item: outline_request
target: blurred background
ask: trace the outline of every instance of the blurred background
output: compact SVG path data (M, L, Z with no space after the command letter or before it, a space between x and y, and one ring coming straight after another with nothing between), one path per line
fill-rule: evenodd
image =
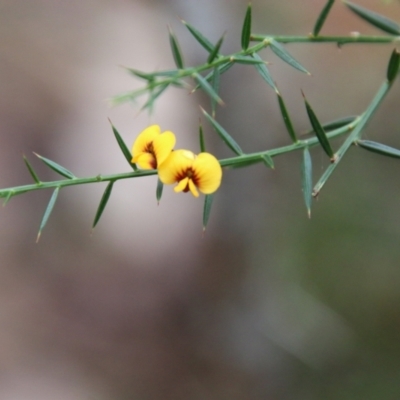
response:
M176 194L167 186L160 206L155 199L156 177L117 182L102 219L92 234L91 225L105 185L100 184L63 189L39 243L35 243L38 227L51 193L43 191L13 198L0 214L0 400L245 399L307 400L328 399L399 399L400 395L400 209L399 162L352 147L313 205L311 221L307 217L300 186L300 153L287 154L275 159L275 171L261 165L225 171L221 188L216 195L208 228L202 236L202 199ZM198 149L199 104L209 109L209 100L199 93L189 96L185 90L169 89L159 100L152 116L137 113L142 103L111 108L106 100L119 93L141 87L142 82L130 76L121 66L150 71L173 68L166 25L170 25L178 37L188 66L203 63L207 55L181 24L178 17L190 22L214 43L227 31L222 51L227 54L240 49L240 35L247 2L242 0L112 0L0 0L0 186L9 187L32 182L21 156L27 155L43 180L59 179L32 155L33 151L58 162L80 177L131 171L114 140L107 117L111 119L129 146L139 132L152 122L176 134L179 147ZM310 128L301 95L302 89L322 122L363 112L382 83L393 45L349 45L339 48L333 44L291 44L286 47L310 72L311 77L292 69L267 50L262 53L285 100L298 133ZM273 93L251 66L236 66L222 76L221 94L227 106L218 110L217 119L246 151L258 151L290 143ZM253 0L253 33L301 35L310 33L325 0L308 0L290 2ZM364 137L400 148L399 81L394 86L365 131ZM336 2L322 33L346 35L353 31L369 34L381 34L349 12L341 2ZM400 3L376 0L358 0L360 4L400 22ZM207 148L221 159L232 155L204 120ZM316 147L312 152L315 182L329 164L326 155Z

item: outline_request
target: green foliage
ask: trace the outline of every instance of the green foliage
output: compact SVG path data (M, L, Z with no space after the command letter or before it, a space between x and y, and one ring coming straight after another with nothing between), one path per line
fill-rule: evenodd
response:
M335 161L335 157L329 141L321 123L319 121L316 115L303 94L304 99L307 113L312 127L324 151L328 155L332 162Z
M97 210L92 227L93 230L95 227L100 219L109 199L113 188L114 182L115 181L110 181L105 190L102 197Z
M149 96L141 108L152 111L159 97L171 87L187 90L189 81L195 82L194 90L200 89L210 97L211 112L202 109L204 117L223 141L234 153L233 157L219 160L221 167L244 167L257 163L263 163L270 168L274 168L274 157L301 150L303 155L299 168L301 172L302 188L308 215L310 215L312 196L316 197L352 145L389 157L400 158L400 151L384 144L362 139L363 130L379 106L397 78L400 64L400 54L397 48L393 50L387 65L386 75L382 72L382 84L366 109L360 116L343 116L334 121L324 123L318 119L313 109L304 97L305 106L311 127L307 133L316 135L304 139L297 133L284 101L264 60L259 54L263 49L270 48L275 55L294 69L310 75L309 71L289 53L285 45L289 43L335 43L340 46L347 44L368 43L372 45L395 43L400 35L400 28L398 23L365 8L344 0L345 7L371 25L389 34L389 36L369 36L360 34L344 36L321 36L320 32L334 4L334 0L328 0L318 16L311 34L302 36L260 35L252 32L252 7L250 3L246 9L242 28L241 41L236 52L226 55L221 52L225 34L214 44L201 32L185 21L182 22L196 41L207 51L208 55L204 63L196 66L186 66L178 40L170 27L169 38L172 53L176 68L153 72L144 72L131 68L126 68L129 73L142 81L144 87L115 96L112 100L113 104L135 102L144 95ZM276 93L281 116L290 138L290 143L283 146L251 153L245 154L238 142L221 125L216 118L216 107L223 104L220 94L220 82L226 72L238 63L256 69L266 87L271 87ZM0 189L0 198L4 198L4 205L14 196L36 190L52 189L53 193L46 209L39 228L38 239L49 218L61 189L68 186L104 182L108 182L94 218L93 227L97 224L107 204L115 182L119 180L143 177L157 174L156 170L139 170L131 161L132 155L117 129L111 124L113 133L121 152L133 171L111 175L102 175L86 178L78 178L66 168L51 160L34 153L42 162L65 179L47 182L42 182L25 156L24 161L33 180L33 184ZM312 189L312 160L309 149L319 145L332 161ZM203 228L207 225L214 195L206 195L203 212ZM335 153L331 146L331 139L345 135L344 141ZM200 122L199 133L201 152L205 151L204 135ZM159 203L163 190L163 185L158 179L156 197ZM250 94L246 94L250 100Z
M203 231L205 230L208 223L214 196L215 195L211 194L205 196L203 210Z
M242 29L241 43L242 47L243 50L247 50L250 42L251 30L251 25L252 11L251 4L249 4L246 13Z
M381 15L348 1L343 1L347 6L352 11L367 22L381 30L390 34L396 35L400 35L400 26L395 22Z
M316 22L312 33L314 35L312 36L317 36L322 28L323 25L334 3L334 0L328 0L326 4L322 10Z

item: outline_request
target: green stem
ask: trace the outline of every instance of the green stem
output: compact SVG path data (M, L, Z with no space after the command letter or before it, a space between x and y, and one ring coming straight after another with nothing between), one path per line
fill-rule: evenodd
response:
M154 73L154 80L149 80L147 85L143 88L132 92L123 93L114 97L111 101L115 104L119 104L127 101L131 101L142 95L150 92L160 86L182 83L182 79L193 76L193 74L200 73L204 71L209 70L226 63L235 62L234 58L238 56L244 56L256 53L269 46L271 39L281 43L335 43L340 46L345 44L356 43L384 44L396 42L400 42L400 36L373 36L356 34L348 36L312 36L311 34L307 36L279 36L252 34L250 39L255 42L260 42L244 50L225 56L220 55L211 63L205 63L196 67L191 67L184 69L177 70L169 76L161 78L159 73ZM145 74L151 77L153 74Z
M272 38L277 42L286 43L336 43L339 45L353 43L363 43L378 44L387 43L400 42L400 36L376 36L360 35L356 34L349 36L317 36L315 37L311 35L307 36L273 36L269 35L251 34L251 40L257 42L263 42Z
M360 118L359 122L351 134L347 137L345 141L339 149L334 156L334 160L329 166L319 180L315 186L313 190L313 196L316 197L319 193L322 188L341 160L344 155L350 147L360 136L362 131L369 120L390 89L391 85L388 81L385 81L380 88L374 97L372 101L366 110Z
M131 178L153 175L157 174L157 170L139 170L127 173L123 173L110 175L99 175L94 177L84 178L77 178L60 180L56 181L42 182L39 184L33 184L20 186L9 188L0 189L0 198L7 198L11 197L15 195L22 194L31 191L54 188L59 187L73 186L77 185L94 183L114 181Z
M220 160L220 163L222 167L234 166L249 162L256 161L262 161L261 156L266 155L272 157L278 156L286 153L306 148L315 147L313 146L319 145L319 141L317 137L313 137L308 139L303 140L299 140L295 143L277 148L260 152L258 152ZM356 127L359 122L361 117L358 117L351 123L340 128L330 131L332 132L327 133L327 137L330 139L343 135L351 131Z
M45 189L64 188L62 187L94 183L115 181L125 179L156 175L157 170L138 170L132 172L109 175L99 175L94 177L84 178L76 178L45 182L8 188L0 189L0 198L4 198L8 199L16 195L22 194L27 192ZM220 160L221 167L239 166L246 162L262 162L261 156L266 155L272 157L309 147L315 146L319 144L317 137L301 140L293 144L265 151L247 154L235 157ZM332 131L326 135L331 139L349 132L355 128L360 120L358 116L353 122L338 129Z

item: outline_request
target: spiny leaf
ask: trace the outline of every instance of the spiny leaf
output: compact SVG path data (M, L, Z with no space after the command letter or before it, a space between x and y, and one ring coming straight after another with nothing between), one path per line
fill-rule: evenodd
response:
M152 74L145 73L135 69L127 67L122 67L125 69L130 73L135 76L148 81L153 81L154 79L154 75Z
M267 154L263 154L261 157L263 161L266 166L272 169L274 169L274 163L272 157Z
M46 165L59 174L69 179L73 179L77 177L71 172L65 168L51 160L41 156L39 155L40 154L34 153L39 159L43 161Z
M238 155L243 155L244 153L240 147L236 142L220 124L213 118L203 109L202 110L203 113L207 119L211 124L215 130L222 139L233 152Z
M309 75L312 75L297 61L296 61L284 47L274 39L270 38L270 46L273 52L280 58L285 62L292 66L294 68Z
M199 125L199 136L200 148L200 152L205 152L206 150L204 137L203 130L201 123Z
M292 141L295 143L298 141L290 117L283 99L281 95L277 90L276 92L281 113L284 123Z
M229 61L229 62L222 64L217 67L219 72L219 74L221 74L225 72L235 64L233 63ZM214 72L214 70L213 70L207 74L204 78L207 82L211 82L213 78ZM198 85L191 91L192 93L194 92L201 86L199 85Z
M359 140L355 143L359 146L367 150L383 155L396 158L400 158L400 150L380 143L368 140Z
M265 66L265 61L261 59L258 60L254 58L251 56L245 56L235 55L230 58L230 61L241 64L248 64L253 65L264 64Z
M160 77L168 77L175 76L179 74L179 70L175 69L173 70L168 70L158 71L148 74L149 76L153 78Z
M195 28L191 25L186 22L187 21L182 20L181 22L186 26L189 31L198 42L210 53L213 51L214 47L212 43L202 34Z
M132 158L131 152L129 150L119 133L112 123L110 119L109 119L114 135L122 153L129 164L136 172L137 168L136 164L135 164L131 162Z
M251 28L251 20L252 12L251 3L249 3L244 20L242 30L241 41L242 49L246 51L248 47L250 42Z
M168 27L169 31L169 34L170 44L174 59L176 66L180 69L184 69L184 63L182 53L178 42L177 39L172 30L171 27Z
M146 102L141 108L141 110L144 110L148 108L150 111L151 113L155 100L168 88L169 84L167 83L162 85L150 92L149 97L149 98Z
M53 192L42 219L39 229L36 241L37 243L40 239L42 230L43 230L48 220L53 209L59 193L60 189L59 185Z
M381 30L390 34L396 35L400 35L400 26L396 22L385 17L379 14L360 6L345 0L343 0L344 4L352 11L360 17L374 26Z
M98 207L94 220L92 227L92 229L94 229L100 219L101 216L106 206L111 194L113 188L114 182L115 181L110 181L107 186L104 192Z
M396 78L399 71L400 61L400 52L396 49L394 49L390 58L387 71L387 78L389 83L392 83L395 79Z
M214 48L210 53L208 58L207 61L208 64L211 64L218 55L220 48L223 42L224 38L225 35L223 35L216 44Z
M219 104L223 104L222 100L215 91L212 86L208 83L206 79L196 72L194 75L193 73L193 78L197 81L199 85L204 91L206 93L214 100Z
M306 146L303 151L303 156L301 168L302 180L302 187L305 203L307 210L308 216L310 219L311 213L312 191L312 162L309 150Z
M9 201L13 195L13 193L14 192L10 191L6 194L8 195L4 197L6 197L3 203L3 207L6 206Z
M323 129L327 132L334 130L350 124L359 117L357 116L346 116L348 117L344 117L322 124ZM310 130L306 132L305 133L305 134L309 134L314 133L314 130Z
M334 0L328 0L326 4L322 10L317 20L312 33L314 37L318 35L334 3Z
M212 87L216 94L217 93L218 94L219 93L220 83L220 73L218 67L214 68L212 80ZM211 104L212 114L213 118L215 118L217 102L216 99L212 98L211 100Z
M34 170L30 163L29 162L25 155L23 155L23 158L26 165L32 177L35 182L35 183L39 185L41 182Z
M323 128L315 114L313 110L307 101L303 93L302 92L304 99L306 108L309 119L315 133L321 145L321 146L329 157L332 162L335 160L335 157L329 141Z
M207 195L206 195L204 200L203 215L203 232L204 232L208 223L211 210L211 208L214 196L213 194L209 194Z
M156 195L157 203L159 204L160 201L162 196L164 184L158 177L156 191Z
M264 62L261 64L256 64L255 67L261 76L267 83L270 86L276 91L276 87L274 82L267 67ZM256 53L255 53L251 56L257 61L263 61L260 56Z
M133 91L118 94L110 99L109 100L110 104L113 106L119 105L128 102L133 102L139 97L148 92L148 89L149 88L146 87Z

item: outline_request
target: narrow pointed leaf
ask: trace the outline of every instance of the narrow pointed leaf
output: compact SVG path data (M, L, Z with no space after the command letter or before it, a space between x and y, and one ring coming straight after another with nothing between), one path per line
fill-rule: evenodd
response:
M317 36L319 33L333 5L335 0L328 0L321 12L317 20L312 33L314 35L312 36Z
M302 180L302 189L306 207L307 209L308 216L310 219L311 213L312 191L312 162L309 150L306 146L303 151L303 156L301 168Z
M160 85L158 88L150 92L149 97L149 98L146 102L141 108L141 110L149 109L150 111L151 112L153 108L155 100L168 88L169 84L168 83L166 84Z
M244 56L236 55L232 57L231 56L230 61L241 64L250 65L266 64L266 62L260 58L261 59L256 59L251 56Z
M109 121L110 123L115 137L118 144L122 153L129 164L136 172L137 168L136 164L135 164L131 162L132 158L132 155L122 138L117 130L112 123L110 119Z
M179 74L179 70L175 69L173 70L169 70L157 71L150 74L148 75L154 78L159 77L168 77L175 76Z
M322 124L323 129L327 132L337 129L350 124L358 118L358 116L346 116L348 117L343 117L326 123ZM315 132L312 129L306 132L304 133L306 134L310 134Z
M169 31L169 34L170 44L176 66L180 69L184 69L184 63L182 53L179 44L175 35L170 27L168 27Z
M203 231L205 230L208 223L212 205L213 200L214 196L213 194L209 194L207 195L206 195L204 200L203 215Z
M214 68L213 79L212 77L212 82L211 82L213 90L218 94L219 93L220 83L220 73L218 68ZM216 99L212 98L211 100L211 104L212 114L213 118L215 118L217 102Z
M92 229L94 229L100 219L109 199L113 188L114 182L115 181L110 181L107 186L104 192L98 207L94 220L92 227Z
M229 61L229 62L222 64L218 66L219 73L222 74L226 72L228 70L234 65L233 63ZM209 79L207 74L207 76L207 82ZM211 74L212 76L212 71Z
M275 84L265 63L256 64L255 67L261 76L267 83L270 86L275 90L276 90L276 88ZM256 53L255 52L252 56L255 60L259 61L263 61L260 56Z
M206 93L214 100L219 104L223 104L222 100L215 91L212 86L208 83L206 79L196 72L193 76L196 81L197 81L199 85L204 91Z
M280 93L278 91L276 92L278 99L278 101L282 117L290 137L295 144L298 140L295 132L289 115L286 106L282 97Z
M242 30L241 41L242 49L246 51L248 47L250 42L251 28L251 22L252 12L251 3L250 3L247 8L245 18L243 24Z
M199 134L200 148L200 152L205 152L206 150L205 142L204 138L203 129L201 124L200 122L199 129Z
M229 62L222 64L217 67L220 75L225 72L229 69L235 64L233 63L229 61ZM207 74L204 78L207 82L212 82L213 76L214 74L214 70L211 71L211 72ZM192 93L196 91L199 87L200 89L200 85L197 85L192 91Z
M24 154L23 158L26 165L32 177L35 182L35 183L39 185L41 182L28 160Z
M154 75L142 72L138 70L132 68L126 67L122 67L124 68L131 74L137 77L145 80L150 81L154 80Z
M307 112L310 122L317 137L322 147L333 163L335 158L334 153L332 149L329 141L326 135L325 131L320 123L313 110L307 101L303 94L304 99Z
M311 74L298 62L298 61L294 59L286 49L279 43L275 40L274 39L270 39L270 46L273 52L280 58L285 62L292 66L294 68L309 75Z
M3 207L6 206L9 201L13 195L13 192L11 191L9 192L8 192L6 197L3 203Z
M35 153L34 154L49 167L56 172L61 175L69 179L73 179L77 177L71 172L65 168L51 160L41 156L39 154Z
M202 34L195 28L193 26L182 20L182 22L197 41L210 53L213 51L214 47L212 43Z
M400 158L400 150L380 143L368 140L359 140L355 143L359 146L367 150L383 155L396 158Z
M128 102L133 102L139 97L148 92L148 89L149 88L145 87L137 90L121 93L109 99L110 104L113 106L119 105Z
M46 209L42 219L36 241L37 242L39 241L41 234L48 220L56 202L60 189L60 187L56 187L56 189L54 190Z
M387 71L387 78L390 84L391 83L392 83L397 76L398 72L399 72L400 60L400 52L396 49L394 49L390 58Z
M400 35L400 26L396 22L385 17L379 14L360 6L348 1L343 1L346 6L352 11L360 17L371 24L381 30L390 34L396 35Z
M267 154L265 154L261 156L261 157L263 161L266 166L272 169L274 169L274 163L272 157Z
M214 61L217 56L218 56L220 48L222 44L224 39L224 35L223 35L216 44L214 48L210 53L208 59L207 58L207 63L210 64Z
M158 177L157 183L156 194L157 203L159 204L160 201L162 196L164 185Z
M235 154L239 155L243 155L244 153L240 147L237 143L221 125L214 119L203 109L202 110L202 111L205 116L210 123L221 138L226 144Z

